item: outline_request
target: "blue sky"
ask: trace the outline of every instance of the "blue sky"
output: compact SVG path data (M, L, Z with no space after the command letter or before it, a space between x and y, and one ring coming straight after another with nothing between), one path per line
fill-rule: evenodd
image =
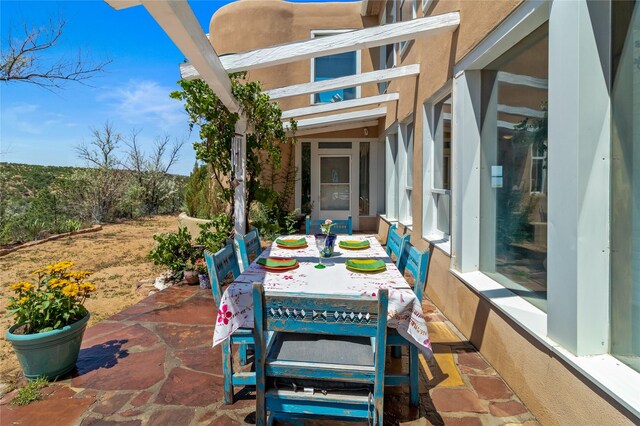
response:
M189 134L187 119L181 103L168 97L169 93L178 88L176 82L179 78L178 64L185 58L142 6L116 11L101 0L79 1L22 1L0 0L0 38L4 41L10 28L17 38L24 23L33 26L44 26L50 17L62 16L68 21L59 45L49 51L51 55L74 55L79 49L89 52L94 59L110 58L113 62L107 67L107 71L88 81L91 87L71 82L63 89L52 92L33 85L21 83L0 83L0 161L34 164L77 166L85 165L77 156L74 147L90 141L90 128L101 128L108 119L123 136L135 129L140 130L139 141L149 150L157 136L166 135L186 141L179 163L172 169L174 173L189 174L196 159L191 144L198 139L197 132ZM206 33L212 13L230 1L198 1L190 0L190 4Z

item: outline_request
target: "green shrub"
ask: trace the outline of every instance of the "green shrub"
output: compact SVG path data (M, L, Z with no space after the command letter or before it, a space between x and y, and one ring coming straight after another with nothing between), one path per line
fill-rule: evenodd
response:
M231 236L233 229L233 224L230 217L224 213L220 213L211 220L211 222L205 224L199 225L201 230L200 235L196 238L196 243L202 246L213 253L214 253L226 245L227 239Z
M181 227L177 233L166 233L153 235L153 238L157 244L148 254L147 258L157 265L162 265L168 267L178 279L189 263L194 266L199 254L199 250L192 245L191 240L191 236L186 227Z
M46 377L41 377L34 380L27 382L23 387L19 389L17 394L10 403L13 405L19 405L17 406L27 405L32 402L39 400L41 396L40 390L48 385L48 381Z

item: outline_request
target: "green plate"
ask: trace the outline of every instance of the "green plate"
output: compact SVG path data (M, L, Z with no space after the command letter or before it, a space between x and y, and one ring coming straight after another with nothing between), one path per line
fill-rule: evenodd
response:
M257 260L257 264L267 267L272 268L289 267L294 266L298 263L296 259L281 258L261 258Z
M371 243L367 240L345 240L339 242L339 246L343 248L352 249L360 249L369 248Z
M345 263L347 267L360 271L369 272L385 270L386 266L385 262L379 259L348 259Z
M297 247L301 246L306 245L306 239L304 238L295 239L291 238L286 238L282 239L278 238L277 240L276 238L276 244L283 246L288 246Z

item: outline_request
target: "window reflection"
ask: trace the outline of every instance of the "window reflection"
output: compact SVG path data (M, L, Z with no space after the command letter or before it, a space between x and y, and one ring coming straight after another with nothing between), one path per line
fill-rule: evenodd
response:
M547 256L547 154L548 148L547 131L548 25L544 24L487 67L482 74L484 116L483 135L483 164L484 178L481 199L482 213L481 242L481 269L493 278L542 309L546 310Z

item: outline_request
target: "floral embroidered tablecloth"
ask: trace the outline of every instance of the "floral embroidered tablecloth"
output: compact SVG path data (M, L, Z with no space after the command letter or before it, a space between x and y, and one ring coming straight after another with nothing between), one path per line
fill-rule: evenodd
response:
M388 327L397 329L398 333L415 345L426 355L431 355L431 347L420 301L416 297L412 289L374 236L362 235L346 236L338 236L333 256L329 258L323 258L323 263L327 266L324 270L314 268L318 263L318 254L314 236L305 236L308 246L300 249L286 249L278 247L275 243L261 253L260 257L275 257L296 258L301 266L290 271L274 272L268 271L254 261L224 292L219 309L213 339L214 346L225 340L240 327L253 328L253 313L252 284L256 282L263 283L266 291L346 295L364 295L375 296L380 288L387 288L389 292L388 319ZM350 258L380 259L386 262L386 270L375 274L351 271L346 268L345 261ZM338 247L340 240L365 240L369 240L371 247L361 250L349 250ZM303 236L290 236L289 238L300 238Z

